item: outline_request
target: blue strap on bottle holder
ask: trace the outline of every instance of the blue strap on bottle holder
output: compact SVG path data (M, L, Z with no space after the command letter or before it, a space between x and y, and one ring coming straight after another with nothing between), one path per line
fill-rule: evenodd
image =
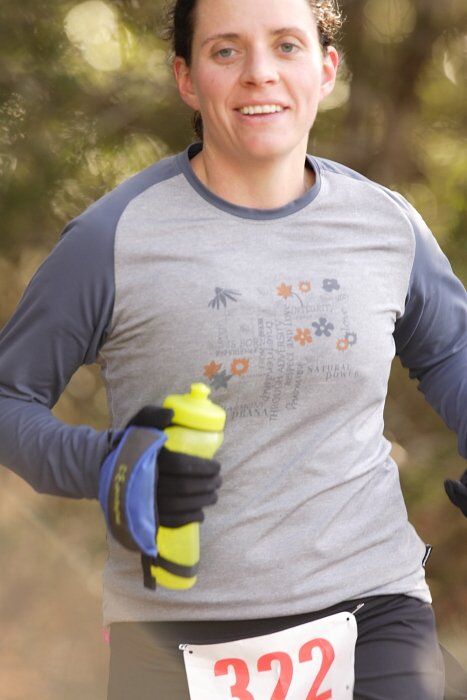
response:
M101 468L99 487L99 498L110 532L118 542L128 549L153 557L157 556L156 538L158 525L156 507L157 467L157 455L167 438L164 432L154 428L131 426L125 430L117 447L108 455Z

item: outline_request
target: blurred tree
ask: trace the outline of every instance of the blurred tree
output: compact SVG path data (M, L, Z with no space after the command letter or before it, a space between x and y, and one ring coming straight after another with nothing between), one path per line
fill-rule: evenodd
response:
M101 194L132 173L177 148L188 139L190 130L185 111L175 100L175 91L165 59L165 45L155 34L160 22L157 3L147 2L144 9L136 3L106 3L93 0L77 4L66 2L58 4L49 0L26 0L21 3L5 0L0 7L0 124L2 139L0 160L2 228L0 252L16 261L23 246L43 244L51 248L63 224Z

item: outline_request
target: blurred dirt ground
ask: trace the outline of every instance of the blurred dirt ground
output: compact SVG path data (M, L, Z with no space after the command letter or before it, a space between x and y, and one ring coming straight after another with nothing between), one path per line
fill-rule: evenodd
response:
M101 572L106 558L104 525L97 503L86 501L74 501L38 495L24 482L13 474L2 468L0 472L0 563L1 571L0 606L0 698L4 700L105 700L108 666L108 647L103 640L101 620Z

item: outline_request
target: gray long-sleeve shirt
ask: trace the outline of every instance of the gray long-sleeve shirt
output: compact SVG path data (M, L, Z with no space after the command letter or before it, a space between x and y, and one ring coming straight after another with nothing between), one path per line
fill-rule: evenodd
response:
M189 161L203 146L194 143L183 152L163 160L127 180L68 224L54 249L35 273L15 312L0 334L0 462L22 476L39 491L63 496L97 498L99 467L109 451L112 437L146 403L161 404L166 394L187 392L192 382L202 381L212 386L212 399L228 411L224 443L218 455L224 479L217 504L208 508L201 529L201 567L196 586L188 591L147 590L142 587L139 556L108 539L110 553L104 576L104 621L258 618L318 610L348 598L400 592L430 601L422 564L425 546L408 521L390 443L383 437L383 412L391 363L396 352L432 406L457 435L460 454L467 458L467 307L465 290L421 217L401 196L336 163L307 155L307 166L315 170L316 182L303 196L273 211L236 206L214 195L196 178ZM108 397L112 431L65 425L50 412L78 366L99 362Z

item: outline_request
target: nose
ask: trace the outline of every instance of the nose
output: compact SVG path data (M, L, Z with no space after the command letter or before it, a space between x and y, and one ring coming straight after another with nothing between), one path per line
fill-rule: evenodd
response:
M279 80L277 63L269 51L263 48L254 48L247 52L242 74L242 82L246 84L252 84L259 85L267 83L274 83Z

